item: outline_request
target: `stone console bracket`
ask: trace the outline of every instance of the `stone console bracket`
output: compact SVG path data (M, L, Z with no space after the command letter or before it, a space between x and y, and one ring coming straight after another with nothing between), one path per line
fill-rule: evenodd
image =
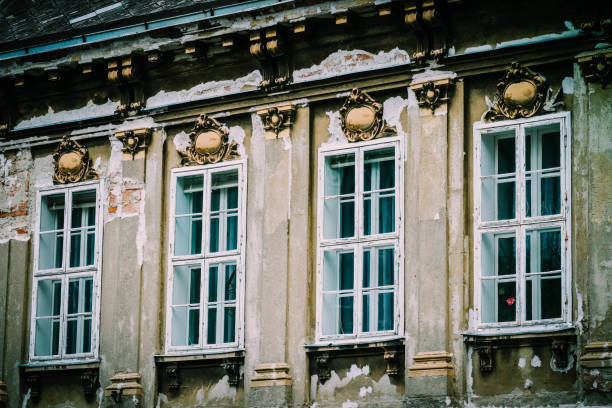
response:
M33 402L37 403L40 399L42 391L41 379L45 377L69 376L78 377L78 382L82 388L87 402L92 400L99 385L99 362L87 362L89 363L71 364L50 364L46 365L32 364L20 364L21 375L30 390L30 395Z
M155 361L167 383L169 390L177 392L180 388L181 378L181 368L193 368L222 367L229 378L229 382L230 386L237 387L242 379L240 367L244 365L244 358L245 354L243 350L230 352L211 354L173 355L155 355Z
M336 345L327 345L309 344L305 345L306 351L314 363L314 370L317 375L320 382L324 383L330 378L331 374L330 364L333 359L347 357L368 356L381 356L384 360L386 364L386 368L385 373L390 376L399 376L404 352L404 339L392 339L394 340L376 342Z
M546 333L528 333L503 335L501 334L487 335L472 333L463 333L465 343L472 346L478 354L479 366L480 371L484 373L492 372L495 368L495 357L497 349L508 348L516 348L524 346L532 346L549 347L551 352L555 367L558 369L566 369L569 364L571 351L577 342L577 337L574 329L569 329Z

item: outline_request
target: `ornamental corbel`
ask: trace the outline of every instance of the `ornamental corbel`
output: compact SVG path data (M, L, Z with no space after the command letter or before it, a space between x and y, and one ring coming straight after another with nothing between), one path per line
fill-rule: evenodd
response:
M240 361L237 359L226 359L222 364L222 366L228 376L228 382L230 386L237 387L241 379L240 366Z
M315 359L317 364L316 371L319 381L323 384L331 377L330 360L330 353L322 353L317 355Z
M261 118L264 126L266 139L276 139L290 136L290 132L295 116L296 109L294 105L285 105L287 106L273 107L257 111L257 113Z
M231 160L239 157L238 148L237 143L229 141L229 133L227 128L216 120L206 115L201 115L197 121L189 136L190 142L186 150L177 152L182 156L182 165L199 165L217 163L223 160Z
M384 351L383 357L386 363L386 368L385 373L390 376L397 376L399 373L399 350L395 347L383 347L383 353Z
M393 134L396 130L386 125L383 119L383 105L377 102L365 92L355 88L351 92L339 111L341 118L341 128L344 135L349 142L364 141L386 136Z
M265 30L253 32L250 36L250 54L258 60L261 66L263 78L259 86L266 91L281 89L290 82L290 64L289 51L282 27L272 27Z
M97 368L96 370L89 370L82 373L80 377L82 386L86 400L90 401L95 394L97 388L99 384L99 376Z
M492 345L487 344L481 346L477 349L479 357L479 367L481 372L492 372L494 368L494 350Z
M115 133L115 137L123 144L122 150L125 154L130 156L132 161L138 153L145 151L149 143L151 133L151 129L146 128L132 130L122 131Z
M165 372L168 382L168 388L172 391L179 390L180 386L179 368L178 364L171 364L165 367Z
M78 182L89 179L97 179L99 174L93 169L87 148L82 146L77 142L70 139L68 135L65 135L62 140L53 156L54 168L53 178L54 182L62 184Z
M410 85L411 90L415 93L419 107L430 110L433 115L437 108L445 104L447 104L450 98L450 93L452 89L453 81L450 77L438 80L418 83L414 83Z
M577 56L577 61L581 68L586 81L600 83L604 89L611 81L612 77L612 50L608 50L604 52L590 53Z
M26 379L27 385L30 390L30 397L33 402L36 403L40 402L41 394L40 378L39 374L29 374Z
M497 92L494 103L490 107L483 116L484 121L492 121L500 119L514 119L531 117L537 114L542 108L546 99L547 90L546 79L541 75L533 71L526 67L522 67L518 62L513 62L511 66L497 85Z

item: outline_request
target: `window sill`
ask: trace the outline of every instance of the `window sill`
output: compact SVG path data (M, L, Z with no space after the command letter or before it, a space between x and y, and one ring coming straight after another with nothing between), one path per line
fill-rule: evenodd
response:
M60 375L67 376L78 376L86 399L87 401L91 401L99 384L99 370L100 362L97 358L88 360L60 361L48 361L32 362L18 365L25 380L27 385L31 391L31 400L36 403L40 400L42 389L40 382L40 376L48 376L48 377Z
M331 359L350 356L350 357L361 356L382 355L386 363L386 373L390 376L397 376L399 373L400 355L404 355L404 350L405 338L398 336L381 339L364 339L345 341L340 341L325 343L305 344L304 346L308 355L316 362L316 367L315 372L322 384L331 377L330 363Z
M562 323L560 324L524 326L500 327L490 327L466 331L462 333L465 342L476 342L476 338L494 340L494 339L501 340L541 337L547 337L559 335L575 335L575 326L571 324Z
M172 353L157 355L154 356L155 364L162 367L168 389L171 391L178 391L180 387L180 381L179 372L181 368L212 367L222 367L228 376L230 386L237 387L241 379L240 366L244 365L245 353L245 349L236 349L238 350L224 351L215 350L208 352L197 351L197 352Z

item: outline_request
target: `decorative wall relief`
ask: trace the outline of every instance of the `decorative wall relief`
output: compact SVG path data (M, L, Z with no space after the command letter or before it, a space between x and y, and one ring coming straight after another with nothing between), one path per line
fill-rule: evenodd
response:
M264 126L266 139L275 139L290 136L290 129L294 119L296 110L295 105L288 105L286 106L274 107L258 111L257 113L261 118Z
M484 120L491 121L502 119L513 119L529 117L533 116L539 112L545 102L547 90L546 81L544 77L528 68L522 66L517 62L513 62L510 68L505 75L497 85L497 92L494 103L484 115Z
M125 131L116 132L115 137L123 143L122 151L127 154L131 155L131 157L133 160L137 153L145 150L149 142L151 130L147 128L138 129Z
M577 57L577 61L580 65L585 79L590 82L597 82L601 84L604 89L610 82L612 78L612 50L608 50L604 52L590 53L581 54Z
M226 127L221 124L216 120L206 115L201 115L189 135L190 143L185 152L180 151L178 152L182 157L182 165L199 165L217 163L223 160L231 160L239 157L238 147L237 143L229 143L229 133Z
M387 126L383 119L383 105L377 102L366 93L356 88L351 91L347 99L339 111L341 118L341 125L342 131L349 142L353 142L371 140L380 137L388 136L395 133L395 129Z
M433 114L438 107L448 102L450 98L450 93L453 82L451 78L446 78L440 80L411 84L410 88L414 91L417 98L418 104L421 108L430 109Z
M98 175L92 167L92 165L87 148L83 147L78 142L71 140L67 134L61 142L53 156L54 168L53 178L54 182L62 184L82 181L88 179L97 179Z

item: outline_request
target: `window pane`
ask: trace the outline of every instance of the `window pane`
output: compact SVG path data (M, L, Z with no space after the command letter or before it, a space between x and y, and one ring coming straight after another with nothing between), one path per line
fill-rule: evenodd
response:
M77 329L78 331L77 319L70 319L67 321L66 340L66 354L73 354L77 353L77 335L78 337Z
M175 255L182 255L197 254L201 253L202 231L203 191L203 175L181 177L177 178L176 194L175 223L175 236L174 251Z
M325 159L324 184L324 228L323 235L325 239L344 238L354 236L355 208L355 158L353 153L327 157Z
M48 195L41 197L40 220L39 253L39 269L43 270L45 269L62 268L63 246L64 210L65 200L64 193L60 194Z
M68 302L68 314L73 314L79 312L79 294L80 282L77 278L69 281Z
M237 215L227 216L227 227L226 246L226 250L235 250L237 247L237 237L238 223L238 219Z
M387 292L383 293L378 293L378 331L389 330L393 330L393 317L394 307L393 292Z
M516 240L513 233L496 234L492 233L484 233L482 237L481 266L481 319L485 323L516 321Z
M199 308L197 309L189 309L189 324L188 345L199 344L199 329L200 325L199 322L199 316L200 312Z
M217 314L217 310L215 307L211 307L208 309L207 334L207 344L216 344L216 336Z
M91 352L91 334L92 324L91 326L92 319L88 318L87 317L84 321L83 337L82 350L83 353L87 353Z
M353 290L353 280L354 256L352 252L343 252L335 250L330 250L324 252L324 269L323 290Z
M353 332L353 303L354 273L354 253L337 250L329 250L324 252L323 283L323 334L345 334Z
M218 217L211 217L209 223L210 232L210 236L209 251L212 252L219 252L219 234L220 236L219 229L220 225Z
M200 310L201 270L198 265L183 265L174 267L173 287L172 316L172 345L179 346L198 344L199 340L200 321L199 323Z
M526 217L560 214L561 206L561 186L560 182L561 166L561 140L558 123L541 127L527 129L525 138L526 184Z
M208 292L209 290L208 301L211 302L216 302L217 300L218 273L218 266L210 266L209 271L209 275Z
M224 312L224 334L223 343L230 343L235 341L235 307L225 307Z
M483 221L511 219L516 217L515 191L516 173L515 142L515 136L513 131L505 131L500 133L482 134L481 169L481 217Z
M364 235L393 232L395 228L395 152L393 147L369 151L364 152Z
M225 270L225 294L224 301L231 301L236 299L236 265L226 265Z
M94 260L95 240L95 220L96 190L88 190L74 193L72 197L71 223L70 238L70 258L69 267L75 267L92 265Z
M59 338L59 320L61 301L61 280L42 280L38 282L36 312L35 335L35 350L34 352L36 356L46 356L58 354Z
M526 315L526 320L536 320L556 318L561 317L562 305L561 262L561 228L549 228L548 229L530 230L526 232L526 294L527 298Z

